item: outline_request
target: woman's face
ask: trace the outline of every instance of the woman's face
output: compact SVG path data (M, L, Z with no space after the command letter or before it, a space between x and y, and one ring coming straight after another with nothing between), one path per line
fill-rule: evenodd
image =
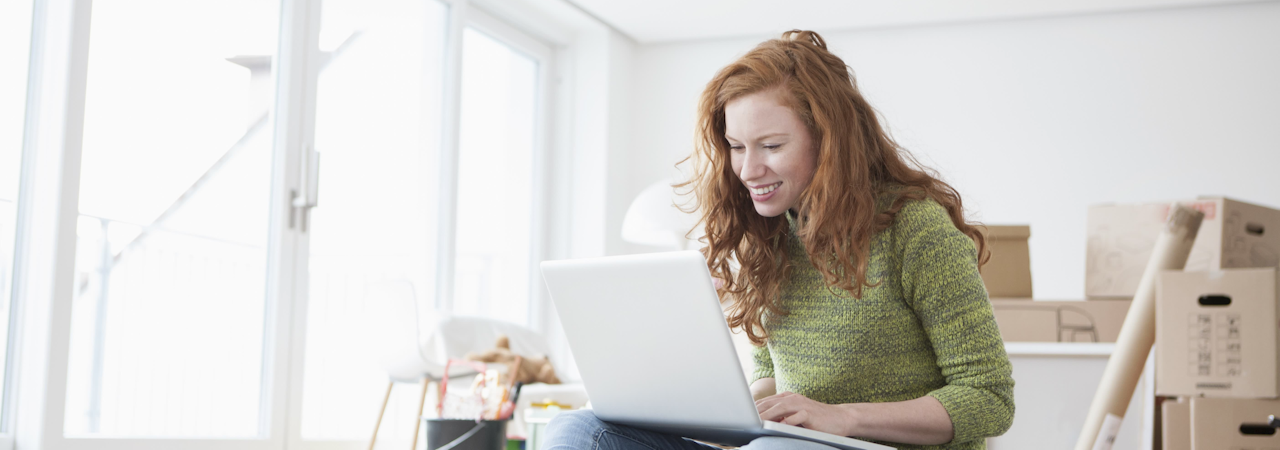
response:
M782 89L772 89L739 97L725 104L726 138L730 146L731 164L740 181L749 192L757 212L763 216L774 217L793 207L812 180L816 167L816 150L809 132L797 114L784 104Z

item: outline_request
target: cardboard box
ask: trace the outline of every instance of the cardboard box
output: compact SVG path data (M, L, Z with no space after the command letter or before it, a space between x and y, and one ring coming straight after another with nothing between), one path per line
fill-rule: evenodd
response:
M1190 399L1181 397L1176 399L1166 399L1161 405L1161 441L1163 450L1191 450L1191 413Z
M991 257L987 264L982 267L981 275L987 289L989 297L1014 298L1033 298L1028 240L1030 236L1030 227L1025 225L988 225L986 235L988 247L991 251Z
M1086 298L1132 298L1154 247L1155 241L1163 227L1171 202L1160 203L1095 205L1088 209L1086 259ZM1280 211L1231 199L1206 197L1195 201L1179 202L1206 213L1185 269L1189 271L1218 270L1230 268L1274 267L1280 264Z
M1280 400L1192 398L1190 404L1191 450L1263 450L1280 449L1280 433L1267 425L1269 415L1280 415Z
M1190 272L1168 271L1159 274L1156 296L1156 395L1252 398L1274 398L1280 395L1280 379L1277 375L1278 344L1277 339L1277 268L1235 269L1212 272Z
M1131 301L1058 301L1015 299L991 299L992 306L1003 340L1007 342L1115 342L1122 326Z

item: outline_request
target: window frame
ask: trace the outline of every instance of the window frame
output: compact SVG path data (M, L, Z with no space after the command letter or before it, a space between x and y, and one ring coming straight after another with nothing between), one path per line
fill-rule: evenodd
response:
M290 419L283 430L284 448L303 450L354 450L368 447L368 438L357 440L323 439L303 439L302 432L304 390L309 301L307 291L310 284L310 233L299 233L297 247L289 253L295 262L295 270L287 278L300 294L291 315L292 322L288 358L289 378L287 388L289 392L287 401L280 403L281 409L287 410ZM310 62L299 66L304 67L308 81L303 94L308 106L297 113L305 115L306 126L298 131L305 137L309 151L315 139L316 108L318 97L318 85L320 70L319 39L322 17L322 0L294 0L306 1L311 5L305 27L308 33L301 47ZM451 38L456 11L460 9L459 1L441 0L424 0L440 2L448 9L448 30L443 61L446 68L450 59ZM445 125L441 130L442 137L450 132L446 127L450 119L442 117ZM441 79L447 98L449 81L447 75ZM420 439L426 439L424 433Z
M31 202L28 187L31 183L35 160L31 143L35 135L34 120L24 120L19 151L19 165L17 194L15 198L15 207L12 255L8 265L11 283L7 284L9 300L4 356L0 363L0 368L3 372L3 380L0 384L0 450L12 450L15 445L15 435L17 406L16 377L18 373L17 360L21 345L22 313L18 299L23 287L25 267L22 263L28 244L18 237L27 235L26 229L30 227L26 220ZM34 92L39 92L41 86L40 67L37 60L40 43L37 39L41 30L37 29L37 16L44 9L40 2L28 0L29 24L24 104L24 117L34 117L37 112Z
M179 447L198 450L247 449L349 449L366 446L368 441L301 440L302 363L305 354L307 233L288 224L291 191L301 191L301 167L314 139L316 93L319 65L320 0L281 0L273 114L273 168L267 268L267 294L258 438L130 438L65 436L65 407L75 260L82 143L93 0L35 0L32 10L32 32L21 182L15 252L11 338L9 394L2 403L4 424L13 433L0 437L0 450L17 447L56 450L155 450ZM437 0L449 7L443 78L441 170L441 215L456 212L458 139L462 32L468 25L532 57L538 62L534 152L532 239L528 269L530 273L528 326L541 330L547 329L548 302L535 263L570 246L567 232L553 232L548 222L565 210L573 210L571 198L552 202L552 196L564 197L563 180L556 182L550 174L566 172L572 165L551 142L567 148L572 140L566 137L574 115L571 97L555 88L580 42L567 43L560 35L558 49L517 26L472 6L470 0ZM446 280L448 291L437 290L433 302L443 307L441 293L452 291L454 221L445 221L438 233L437 280Z
M460 0L451 8L449 37L446 50L445 103L445 139L441 161L440 217L450 217L440 223L437 259L437 289L434 306L441 312L453 311L455 293L454 284L456 252L456 219L460 149L461 73L462 34L466 28L471 28L528 56L537 63L533 154L531 238L530 259L527 265L530 283L527 287L529 308L523 325L536 328L541 326L536 319L542 316L544 297L536 264L547 257L549 188L550 128L555 97L552 91L553 69L556 63L553 47L481 9Z
M40 99L34 108L46 108L50 111L28 117L28 129L39 128L41 134L60 133L61 142L37 143L35 152L60 156L56 186L43 186L57 192L57 211L44 216L57 224L54 265L51 276L54 285L47 304L31 315L24 304L24 326L49 319L48 329L23 330L26 338L37 337L25 349L47 359L47 365L30 372L45 375L40 398L22 398L18 407L23 411L39 412L39 424L18 425L18 442L49 450L158 450L174 448L201 450L245 449L276 450L284 448L288 390L290 312L294 306L293 285L280 275L293 272L292 250L297 246L296 231L288 225L289 203L284 194L299 189L297 165L304 144L300 138L306 94L293 86L305 87L307 71L294 69L307 63L306 56L295 51L297 38L306 39L312 0L281 0L277 52L278 67L273 76L276 88L273 112L273 166L266 268L266 296L258 438L159 438L67 437L64 431L70 333L79 196L79 179L87 81L92 0L50 0L41 4L34 27L45 29L44 35L53 45L33 45L33 52L48 60L53 72L65 72L65 86L44 86L36 92L55 99ZM33 170L34 184L52 184L51 168ZM29 303L33 293L23 291L23 303ZM66 56L65 67L58 66L57 56ZM27 374L23 375L23 387L33 379Z
M441 2L447 9L447 26L442 70L441 122L441 144L439 158L438 218L456 217L461 96L461 59L463 30L471 27L533 58L537 63L537 83L532 184L534 201L531 233L536 237L546 237L550 189L548 182L550 129L556 98L552 93L553 77L556 61L552 46L493 16L466 0L431 0ZM287 432L287 448L307 450L347 450L367 447L368 440L331 440L305 439L301 436L304 371L304 356L306 352L307 300L301 300L294 311L289 389L291 393L288 406L291 418ZM436 266L436 291L429 293L432 304L443 313L452 310L456 225L455 220L438 220ZM547 239L531 239L530 260L529 312L524 325L537 329L546 326L536 322L542 316L546 299L540 276L536 276L536 263L546 258ZM308 246L303 243L293 254L299 265L292 284L304 290L310 281L304 262L309 260ZM311 25L318 37L319 7ZM316 97L314 81L309 87L312 106ZM318 79L319 69L318 65L309 69L314 80ZM314 123L314 106L309 120Z

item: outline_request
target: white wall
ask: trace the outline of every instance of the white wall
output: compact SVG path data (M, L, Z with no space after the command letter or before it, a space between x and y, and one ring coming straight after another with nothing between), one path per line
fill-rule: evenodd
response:
M881 111L896 138L960 191L974 218L990 224L1030 223L1032 264L1036 298L1083 298L1085 207L1098 202L1178 199L1217 194L1280 208L1280 2L1250 4L844 32L824 32L830 47L854 69L865 96ZM677 173L672 165L690 151L696 97L715 71L769 36L634 47L629 146L610 150L611 177L621 177L623 188L610 191L609 239L617 239L622 210L649 183ZM609 253L656 250L614 241Z

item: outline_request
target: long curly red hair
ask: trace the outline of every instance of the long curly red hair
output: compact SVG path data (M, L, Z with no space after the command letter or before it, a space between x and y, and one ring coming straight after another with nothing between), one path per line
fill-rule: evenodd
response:
M722 299L733 302L727 306L729 326L742 329L754 344L762 345L768 336L761 322L765 313L786 314L778 305L782 283L790 269L784 243L789 224L784 216L764 217L755 212L749 193L731 167L729 145L725 137L725 104L744 95L777 88L810 132L817 151L817 167L812 181L793 207L800 240L828 287L842 289L861 299L863 288L876 285L866 278L872 236L892 224L899 210L910 200L932 199L943 206L958 229L976 241L980 264L990 259L980 224L966 222L959 193L899 146L880 125L877 114L858 91L854 77L843 61L828 51L824 40L816 32L792 30L773 40L766 41L718 72L699 97L694 153L682 162L693 162L693 178L676 186L693 189L705 231L704 250L712 275L725 281L719 290ZM877 209L877 199L887 199L887 208ZM732 260L741 266L733 271Z

